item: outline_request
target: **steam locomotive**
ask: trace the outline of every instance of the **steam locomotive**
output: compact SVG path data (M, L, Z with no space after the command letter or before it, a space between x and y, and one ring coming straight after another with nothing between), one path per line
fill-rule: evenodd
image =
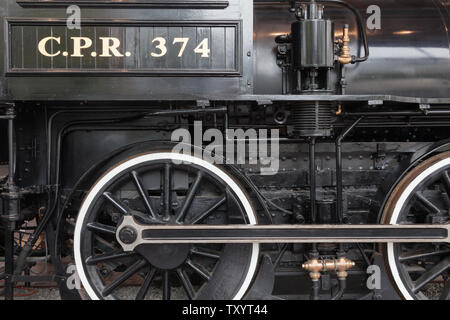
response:
M0 255L5 258L0 271L5 299L12 299L17 284L44 281L55 281L63 299L312 299L450 299L450 174L450 57L448 0L315 0L308 1L190 0L3 0L0 4L0 46L1 168ZM37 261L52 261L54 274L37 277L28 272Z

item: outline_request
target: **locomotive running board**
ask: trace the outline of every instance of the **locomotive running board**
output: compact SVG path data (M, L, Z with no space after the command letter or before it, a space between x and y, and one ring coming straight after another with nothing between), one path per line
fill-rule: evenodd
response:
M207 243L334 243L410 243L419 242L450 243L450 224L436 225L226 225L222 226L204 225L168 225L163 226L157 225L151 226L138 224L132 216L124 216L123 220L117 229L116 237L125 251L131 251L137 246L143 244Z

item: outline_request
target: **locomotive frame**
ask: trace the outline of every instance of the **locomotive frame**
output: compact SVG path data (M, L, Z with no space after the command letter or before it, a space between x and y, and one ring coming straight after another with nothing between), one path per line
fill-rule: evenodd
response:
M449 298L448 264L449 215L445 200L435 200L450 190L445 175L450 119L448 31L430 34L430 29L448 23L448 12L440 4L412 1L410 12L423 9L425 25L414 28L410 39L401 38L393 32L398 4L386 4L387 32L365 30L360 14L365 7L352 1L254 1L233 0L227 1L124 1L114 8L111 1L72 1L8 0L0 8L2 49L0 71L0 99L4 112L0 119L8 122L2 161L10 165L2 193L5 270L5 298L12 299L14 283L41 280L57 281L63 298L78 298L78 293L67 288L67 275L60 257L67 254L67 235L74 233L75 259L90 298L112 298L111 294L128 276L141 270L147 262L156 267L148 271L137 297L144 298L156 271L161 272L161 298L169 298L175 272L188 298L264 298L277 296L271 292L252 291L250 283L274 283L278 269L295 269L288 266L302 264L302 276L313 283L296 296L314 299L351 297L426 298L423 288L438 276L442 278L441 298ZM108 174L127 163L144 166L156 166L173 156L162 157L170 144L169 132L179 127L190 128L198 120L225 133L228 128L275 128L280 129L284 171L268 179L258 174L259 168L226 164L218 169L193 158L184 159L193 167L182 172L164 163L160 176L148 171L134 170L137 194L150 214L161 198L161 212L146 218L136 208L130 209L117 195L123 191L104 191L122 178ZM207 210L226 204L241 212L243 227L226 224L219 215L211 225L186 226L179 212L174 226L160 217L175 199L177 211L189 210L203 175L209 175L210 192L222 184L227 191L226 199ZM108 285L95 277L92 261L99 258L82 237L95 232L105 233L126 253L138 252L145 259L127 264L118 281ZM230 257L227 246L235 245L245 257L233 267L246 280L232 282L223 297L213 285L222 279L212 270L223 270L224 257L207 272L185 256L202 250L182 245L213 244L224 245L223 256ZM40 56L36 44L45 36L50 36L51 51L72 33L63 27L66 13L60 9L69 3L81 5L84 43L77 48L86 55L75 61L68 51L75 48L66 42L64 58ZM389 267L377 262L393 279L393 287L371 292L357 285L356 293L348 293L347 279L356 263L361 278L361 264L372 264L382 252ZM193 32L197 41L179 61L167 47L165 63L151 62L149 35L161 32L170 40ZM55 268L55 276L39 278L22 275L43 231ZM408 243L434 246L422 274L409 275L397 254L408 248ZM174 250L174 257L181 257L204 281L201 292L193 293L187 271L177 263L149 252L158 245ZM108 63L87 50L101 46L98 34L124 45L122 55L112 55ZM99 223L96 209L109 204L125 216L112 230ZM427 217L411 221L403 206L418 215L406 194L413 188L429 188L414 193ZM395 56L396 41L406 41L398 46L412 56L391 69L385 52ZM37 218L38 223L25 241L15 242L14 238L23 223ZM211 45L209 61L205 63L194 53L206 33ZM328 9L332 21L343 24L342 38L335 43L335 33L323 22ZM140 174L162 180L162 184L143 191L142 178ZM331 49L307 45L317 39L326 40ZM314 32L304 32L311 20L316 23ZM114 50L103 42L103 55ZM421 169L431 174L419 181ZM366 246L361 243L379 244L385 242L387 246ZM261 264L257 269L255 257L261 254ZM417 49L428 53L423 56L413 55ZM282 33L275 30L285 20ZM383 37L390 37L387 50ZM194 168L204 173L193 176ZM309 259L298 258L299 253L307 255ZM275 31L266 33L266 24ZM380 89L370 88L379 81ZM103 195L105 203L96 204ZM102 139L113 142L104 146ZM196 209L206 208L195 202ZM73 225L79 211L81 218Z

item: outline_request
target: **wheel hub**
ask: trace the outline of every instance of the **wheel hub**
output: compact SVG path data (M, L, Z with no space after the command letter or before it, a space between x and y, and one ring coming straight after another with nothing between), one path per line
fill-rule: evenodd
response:
M136 241L137 237L137 230L132 227L125 227L121 229L119 233L119 239L126 244L130 244Z
M190 244L143 244L145 245L140 245L135 248L135 251L141 255L152 265L157 268L167 270L175 269L184 263L188 257L190 252L191 246Z

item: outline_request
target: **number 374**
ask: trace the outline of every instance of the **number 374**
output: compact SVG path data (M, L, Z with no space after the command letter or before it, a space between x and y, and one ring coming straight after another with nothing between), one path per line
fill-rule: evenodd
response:
M156 46L157 52L151 52L151 57L162 57L166 55L168 51L167 46L167 40L162 37L155 37L152 41ZM208 38L204 38L193 51L198 54L201 54L201 57L209 57L210 55L209 42ZM190 39L188 38L183 38L174 38L172 44L173 45L180 44L180 49L177 57L182 57L186 49L188 43Z

